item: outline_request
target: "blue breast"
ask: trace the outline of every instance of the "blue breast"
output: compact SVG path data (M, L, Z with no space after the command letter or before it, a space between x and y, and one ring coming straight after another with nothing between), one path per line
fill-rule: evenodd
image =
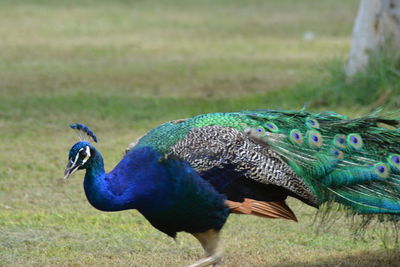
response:
M201 178L196 171L192 169L188 163L175 159L164 159L160 154L150 147L140 147L129 152L113 170L96 181L93 177L85 180L85 190L94 192L86 194L93 199L89 201L97 208L109 211L129 209L136 209L144 215L153 226L171 236L175 236L176 232L182 231L193 232L202 232L212 228L221 229L229 214L228 208L224 205L225 197L219 193L206 181ZM87 183L86 180L93 180Z

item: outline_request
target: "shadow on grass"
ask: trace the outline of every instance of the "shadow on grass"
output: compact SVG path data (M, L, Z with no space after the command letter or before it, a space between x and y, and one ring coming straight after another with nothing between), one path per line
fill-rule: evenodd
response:
M264 265L267 266L277 267L290 266L305 266L309 267L324 266L332 266L339 267L356 266L371 267L392 266L390 267L400 266L400 250L389 250L387 251L366 251L351 255L343 255L321 258L318 259L317 262L297 262L295 261L272 265Z

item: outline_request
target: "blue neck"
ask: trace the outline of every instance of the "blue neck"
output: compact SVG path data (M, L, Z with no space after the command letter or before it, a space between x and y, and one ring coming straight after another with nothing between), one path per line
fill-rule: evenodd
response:
M96 153L94 154L90 164L86 170L86 173L84 179L84 188L86 196L91 205L100 210L105 211L116 211L128 209L134 207L129 207L130 202L123 198L111 190L114 186L112 185L116 183L122 182L121 179L110 179L110 174L106 174L104 168L104 163L102 155L99 151L95 150ZM127 178L125 177L118 177L121 178Z
M161 208L169 203L166 199L160 203L155 203L156 201L160 202L165 194L165 190L169 191L169 185L164 184L169 180L166 179L167 175L165 169L158 163L159 155L152 151L146 148L133 151L125 156L110 173L105 173L103 159L99 151L95 150L85 174L84 185L86 196L91 205L100 210L105 211L117 211L129 209L136 209L150 211L156 208Z

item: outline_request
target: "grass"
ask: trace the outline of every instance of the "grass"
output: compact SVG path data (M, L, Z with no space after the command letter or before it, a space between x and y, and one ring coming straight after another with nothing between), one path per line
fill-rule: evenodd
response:
M67 3L46 1L16 1L1 1L0 19L3 26L0 32L3 40L0 71L3 95L49 94L57 96L61 92L72 94L84 91L96 93L105 91L126 95L203 97L233 95L239 96L250 93L258 93L278 88L317 72L313 67L318 59L342 53L347 53L350 33L356 2L350 3L346 6L330 1L314 1L313 5L318 12L308 12L307 4L295 4L291 1L219 1L204 0L191 3L176 1L169 3L141 1L117 1L113 4L102 1L71 1ZM303 33L311 30L317 36L313 42L303 40ZM328 22L321 25L321 17Z
M83 192L81 173L66 182L61 179L69 148L77 139L67 125L72 122L81 122L90 126L100 138L98 149L102 152L109 171L120 159L127 144L153 127L165 121L208 112L260 108L283 108L298 109L308 102L314 110L329 108L352 115L368 111L371 107L362 102L341 102L342 95L324 102L326 88L338 84L340 71L336 66L331 73L321 69L333 58L343 58L349 50L351 29L358 1L295 1L283 0L265 1L257 0L146 1L27 1L4 1L0 2L0 145L0 266L181 266L202 256L202 249L190 235L180 233L177 243L157 231L137 212L102 213L89 206ZM227 254L223 262L228 266L393 266L400 261L398 251L386 248L377 235L369 230L365 237L354 240L346 220L340 219L329 229L319 234L312 225L315 211L292 199L290 203L300 219L299 224L241 216L231 216L223 232L223 241ZM309 41L302 39L305 32L313 32L316 39Z

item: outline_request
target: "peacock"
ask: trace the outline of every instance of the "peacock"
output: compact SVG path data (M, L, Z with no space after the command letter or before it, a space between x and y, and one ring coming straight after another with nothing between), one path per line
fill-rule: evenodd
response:
M354 214L369 215L373 214L383 220L398 221L400 210L400 137L399 120L383 117L377 112L355 119L333 112L312 113L304 109L299 111L277 110L261 110L203 114L190 118L171 121L156 127L128 146L122 159L109 174L105 172L102 155L90 141L97 142L97 136L86 126L79 123L70 126L81 135L81 140L72 146L69 152L69 160L65 172L65 179L81 168L86 170L83 184L86 196L91 205L102 211L116 211L136 209L157 229L173 238L181 231L188 232L198 239L207 255L190 266L219 265L223 254L219 239L219 234L230 213L247 214L267 218L279 218L297 221L295 214L284 201L290 196L318 209L324 203L338 203Z

